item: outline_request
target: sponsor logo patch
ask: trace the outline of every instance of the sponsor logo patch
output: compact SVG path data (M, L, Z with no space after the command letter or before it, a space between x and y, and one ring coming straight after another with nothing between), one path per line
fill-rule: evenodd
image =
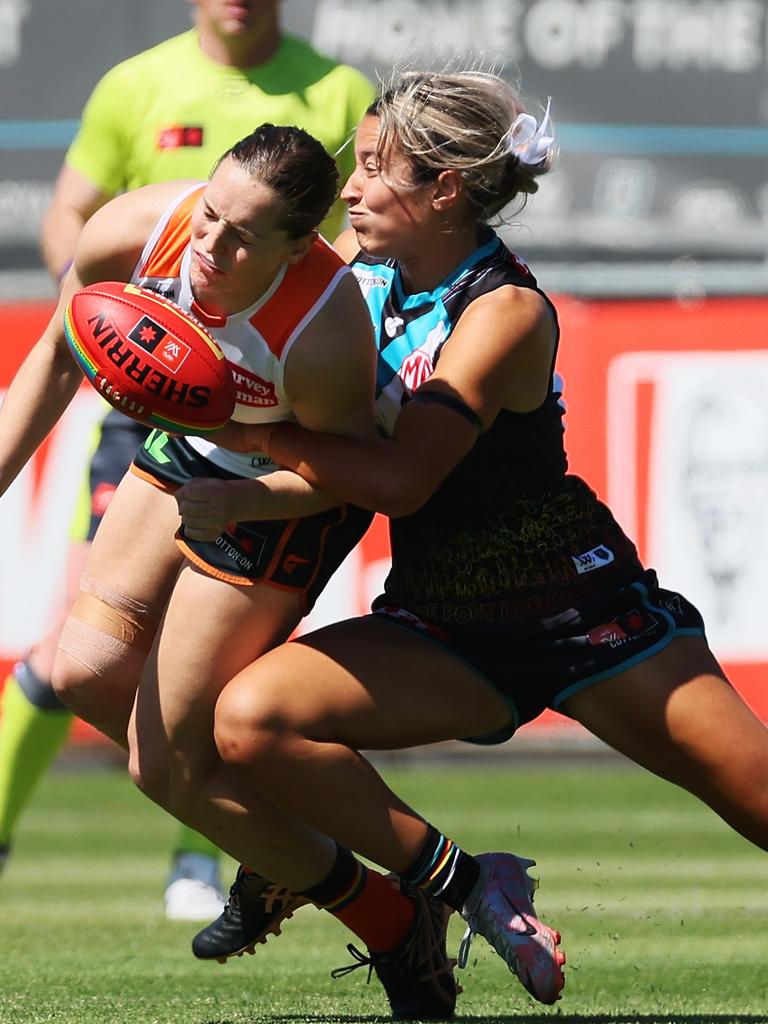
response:
M399 375L405 388L411 392L415 391L420 385L430 377L433 371L433 365L431 356L423 350L419 349L408 355L401 365Z
M286 556L283 561L282 564L283 571L287 574L292 574L300 565L310 564L310 559L304 558L292 553Z
M374 272L374 271L357 267L353 267L353 272L365 297L372 288L384 288L388 286L389 282L387 278Z
M252 571L259 561L265 543L260 544L259 551L255 551L256 543L250 545L254 550L247 554L240 544L227 536L221 535L214 541L215 545L226 558L237 566L240 571L246 573ZM256 557L249 557L250 553Z
M682 618L683 612L680 595L676 594L673 594L668 597L662 598L660 601L660 606L673 615L679 618Z
M150 291L172 301L175 300L175 289L173 284L162 281L154 281L143 279L141 285L144 290Z
M158 131L156 148L162 150L184 148L197 148L203 146L204 136L204 130L202 126L186 126L176 125L164 128Z
M183 364L191 350L186 343L171 335L160 325L150 317L145 315L140 320L127 335L128 339L159 360L172 372L176 373Z
M604 546L601 545L579 555L571 556L571 560L578 574L584 574L605 567L614 561L614 555L612 551Z
M268 381L242 367L228 362L236 387L236 400L238 404L253 407L273 407L279 405L274 382Z
M633 608L610 622L594 627L586 634L591 645L596 646L607 644L613 648L619 647L626 643L640 639L653 634L658 624L656 618L639 608Z
M617 646L627 640L627 634L617 622L606 623L594 628L588 632L587 636L591 645L596 646L603 644L609 644L612 646Z
M384 321L384 328L387 335L391 338L395 337L401 327L403 327L404 319L398 316L391 317L387 316Z

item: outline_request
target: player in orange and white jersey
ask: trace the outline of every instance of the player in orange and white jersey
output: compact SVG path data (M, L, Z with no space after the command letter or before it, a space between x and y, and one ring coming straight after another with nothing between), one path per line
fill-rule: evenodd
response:
M54 670L54 687L65 705L129 749L131 777L151 798L245 864L257 853L268 858L262 884L290 869L291 897L272 900L264 932L273 930L304 898L294 895L335 873L340 851L336 842L224 778L213 734L214 708L226 681L290 634L326 579L369 524L371 514L346 504L268 461L268 455L248 448L245 463L223 467L227 454L191 439L153 432L118 488L95 537L78 596L62 634ZM371 322L355 276L315 232L336 192L336 167L317 141L300 129L265 125L224 155L207 185L184 192L178 184L150 186L112 201L85 226L55 315L12 383L0 412L0 493L16 474L76 392L80 377L61 328L65 306L76 288L99 280L132 280L156 286L205 322L238 372L260 379L272 419L359 440L375 435L374 399L376 355ZM434 961L431 970L443 980L439 1011L452 1009L457 991L445 950L443 908L416 890L400 891L345 850L345 861L376 907L373 915L346 914L347 899L332 899L324 908L382 953L419 942ZM193 540L201 534L196 504L206 517L212 489L227 506L227 527L212 540ZM243 393L231 421L241 433L268 413L252 404ZM396 972L409 988L420 989L423 960L396 956Z
M346 293L355 288L350 270L330 245L319 235L314 235L298 260L283 264L262 294L247 294L245 307L226 314L206 308L196 299L195 277L217 277L221 271L216 243L206 247L218 201L217 182L209 186L197 182L172 198L148 238L132 274L132 281L156 292L191 312L211 331L225 352L238 386L234 420L247 424L295 419L294 350L316 345L313 328L320 320L333 330L338 312L338 289ZM177 542L190 561L226 582L248 585L257 580L301 593L301 612L307 611L329 576L367 527L370 516L354 508L332 508L313 515L234 523L215 544L197 542L181 530ZM196 493L208 495L216 480L269 478L279 468L263 453L242 454L220 447L202 437L173 438L154 430L131 466L134 474L170 492L201 476L206 482L185 487L183 501L193 504ZM345 388L355 393L360 382L345 382ZM324 308L330 304L335 308L332 315ZM278 135L286 133L283 129L272 129Z
M76 239L86 220L115 195L154 183L206 177L219 155L255 126L264 122L296 125L312 133L336 159L342 182L352 170L354 157L348 141L375 92L371 83L356 69L317 52L310 44L282 30L280 0L246 0L235 5L226 0L172 0L171 6L188 9L195 26L114 66L97 82L83 110L76 137L67 152L42 224L41 249L51 277L59 283L73 256ZM11 671L0 694L0 870L13 844L17 824L41 777L67 737L73 719L56 698L50 682L54 654L65 611L63 606L47 632ZM70 605L87 551L114 491L148 430L112 409L94 432L88 476L70 532L67 581L63 587L65 607ZM173 851L165 894L165 915L175 919L208 919L220 905L216 847L183 825L172 834ZM331 238L338 233L344 217L343 203L336 201L320 229Z

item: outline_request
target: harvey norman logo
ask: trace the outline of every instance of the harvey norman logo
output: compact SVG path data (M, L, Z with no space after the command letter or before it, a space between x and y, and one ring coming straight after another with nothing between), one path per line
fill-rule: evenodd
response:
M273 407L279 404L276 394L275 382L265 380L259 376L246 370L242 367L229 362L229 367L236 386L236 402L241 405L255 407Z

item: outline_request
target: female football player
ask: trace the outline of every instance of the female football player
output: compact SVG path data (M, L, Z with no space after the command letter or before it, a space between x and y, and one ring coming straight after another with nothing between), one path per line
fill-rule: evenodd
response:
M131 775L148 796L242 861L259 851L258 942L302 903L312 898L344 923L376 954L376 969L397 1016L442 1017L452 1012L457 990L445 949L444 905L412 887L399 890L326 837L242 785L238 772L221 768L213 737L214 705L223 686L242 669L289 635L337 566L366 529L372 514L342 501L276 465L264 452L237 453L199 437L172 437L157 431L150 436L118 488L95 538L78 595L60 640L54 671L55 690L67 707L129 749ZM82 378L64 342L63 317L69 298L80 286L105 280L129 281L163 295L200 319L221 344L239 383L235 420L251 424L288 418L308 428L361 439L374 434L375 351L370 320L356 280L343 260L315 232L336 194L336 165L317 141L300 129L263 125L224 154L208 183L151 185L105 204L84 227L56 314L18 372L0 412L0 492L6 488L71 400ZM177 501L187 511L225 497L227 523L210 539L180 525ZM530 885L521 862L514 861L527 902ZM545 930L545 941L555 947L555 933ZM539 956L539 943L525 942Z
M361 749L391 749L462 737L478 742L502 741L549 706L571 716L621 753L700 797L747 838L768 849L768 733L730 685L708 647L700 614L682 595L662 588L604 504L582 480L566 472L561 403L554 372L559 336L556 310L526 266L507 249L487 223L508 202L534 192L551 159L552 132L523 111L512 92L493 75L411 73L385 92L358 128L356 170L343 191L353 228L343 248L364 291L379 347L379 380L389 412L390 439L333 437L284 423L230 431L229 443L256 448L330 494L391 516L392 569L372 614L322 629L275 649L228 683L217 702L215 736L222 762L278 806L462 911L472 931L488 927L501 891L514 904L507 861L494 872L456 848L393 793L361 754ZM218 530L214 505L183 514L202 537ZM350 872L339 853L337 873Z

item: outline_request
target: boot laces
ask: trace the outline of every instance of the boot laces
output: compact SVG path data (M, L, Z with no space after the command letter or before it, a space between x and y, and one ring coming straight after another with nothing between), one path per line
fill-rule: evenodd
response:
M345 976L357 970L362 967L368 967L368 973L366 983L370 983L370 979L374 968L374 960L372 954L368 955L364 954L351 943L346 946L348 952L357 962L333 969L331 972L331 977L337 979Z

